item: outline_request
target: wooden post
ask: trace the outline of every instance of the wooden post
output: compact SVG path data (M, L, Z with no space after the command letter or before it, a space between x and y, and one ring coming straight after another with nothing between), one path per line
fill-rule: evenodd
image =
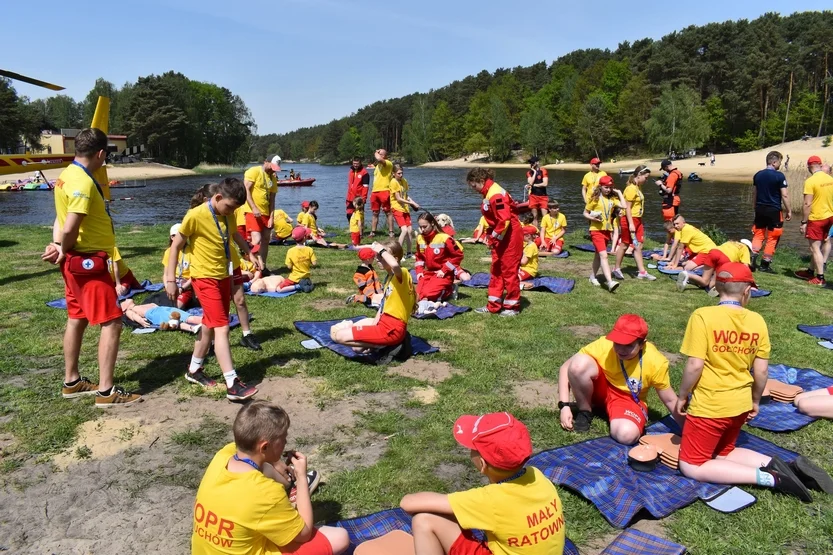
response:
M790 79L789 89L788 96L788 103L785 117L785 121L782 136L782 143L784 143L786 135L789 112L791 100L791 94L793 83L793 73L791 70Z

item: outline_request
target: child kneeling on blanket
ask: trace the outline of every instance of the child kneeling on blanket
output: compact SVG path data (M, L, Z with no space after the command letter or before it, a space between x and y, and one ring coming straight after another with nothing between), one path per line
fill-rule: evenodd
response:
M369 247L376 253L377 259L388 274L384 287L384 295L377 314L374 318L366 318L356 322L344 321L332 326L330 334L333 341L353 348L357 352L362 353L385 348L396 348L404 343L407 337L407 323L417 303L412 278L409 272L399 266L404 252L397 240L391 239L383 243L375 242Z
M296 509L291 505L285 486L288 478L287 467L281 459L285 449L290 420L284 409L265 401L253 401L239 410L233 425L234 442L227 445L215 455L201 481L194 506L191 546L193 555L212 555L222 553L280 553L286 555L337 555L349 548L349 537L344 529L325 526L314 528L309 482L303 478L296 481ZM299 452L291 451L287 454L297 477L307 476L307 458Z
M490 485L450 494L424 492L405 495L400 504L402 509L413 515L412 526L416 554L481 555L497 554L508 555L546 555L563 553L565 541L565 525L561 502L557 489L537 468L524 466L533 452L530 435L525 425L506 412L481 415L463 415L455 422L453 434L457 442L470 450L471 461L479 472L488 478ZM486 541L476 540L470 530L485 531Z

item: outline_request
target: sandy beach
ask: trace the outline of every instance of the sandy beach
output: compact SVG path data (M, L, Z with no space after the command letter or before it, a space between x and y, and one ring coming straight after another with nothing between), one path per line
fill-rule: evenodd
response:
M155 163L139 162L138 163L110 165L106 166L109 179L122 181L160 178L197 175L194 171L167 165ZM0 176L0 182L10 182L31 177L33 172L22 173ZM49 180L56 179L64 168L48 169L43 172Z
M716 155L715 166L710 166L708 158L704 156L674 161L677 168L686 176L693 171L705 179L739 182L750 182L754 173L765 167L765 158L768 151L777 150L785 156L790 155L790 169L803 166L810 155L819 155L827 163L833 162L833 147L822 147L823 138L814 138L806 141L793 141L750 152ZM444 168L463 168L481 166L499 168L528 168L526 163L486 163L478 161L467 161L460 159L426 163L423 167ZM611 174L618 173L619 170L631 170L639 164L645 164L658 174L661 158L651 159L618 160L614 163L603 162L602 169ZM547 170L562 170L585 171L590 167L587 163L565 163L546 165Z

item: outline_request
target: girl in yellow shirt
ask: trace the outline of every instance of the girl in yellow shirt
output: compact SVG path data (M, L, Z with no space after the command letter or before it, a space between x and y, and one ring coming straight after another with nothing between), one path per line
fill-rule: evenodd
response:
M620 284L612 279L610 266L608 260L608 246L611 242L614 228L614 220L613 216L614 208L624 206L625 202L621 192L614 188L613 178L606 175L599 179L599 184L592 192L588 199L583 215L590 223L589 227L591 239L596 251L592 265L592 271L589 281L593 286L600 286L597 276L600 266L604 275L608 291L614 292Z

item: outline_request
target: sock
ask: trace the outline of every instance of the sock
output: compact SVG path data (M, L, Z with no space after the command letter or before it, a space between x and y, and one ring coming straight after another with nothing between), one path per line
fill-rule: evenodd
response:
M189 366L189 372L194 373L198 371L202 367L204 358L199 358L192 356L190 365Z
M110 396L110 395L112 391L112 387L111 389L105 390L100 390L98 391L98 395L103 396Z
M232 369L231 371L227 373L223 373L223 377L224 377L226 384L228 388L232 387L234 383L234 381L237 377L236 370Z
M824 280L824 274L816 274L816 277L821 280Z
M244 337L248 336L252 334L252 331L250 330L246 330L248 331L243 331L243 337Z
M69 382L64 382L64 385L68 387L71 387L75 385L80 382L80 378Z
M756 484L760 486L767 487L774 487L776 482L775 476L759 468L756 471Z

